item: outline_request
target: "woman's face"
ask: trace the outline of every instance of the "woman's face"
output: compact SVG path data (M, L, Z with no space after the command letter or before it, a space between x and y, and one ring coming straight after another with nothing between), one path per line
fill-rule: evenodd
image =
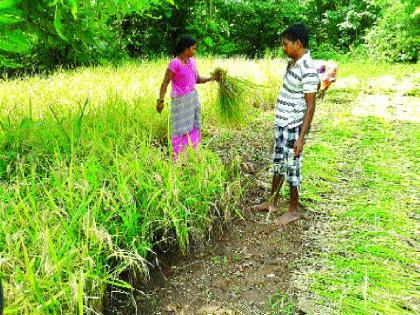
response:
M188 47L185 51L185 55L186 53L187 58L190 58L194 56L196 52L197 46L197 44L194 44L194 45L189 48Z

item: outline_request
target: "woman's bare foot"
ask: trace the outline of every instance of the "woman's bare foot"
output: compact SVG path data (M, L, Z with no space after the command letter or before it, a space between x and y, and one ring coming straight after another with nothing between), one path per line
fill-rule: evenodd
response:
M266 212L273 213L277 212L277 206L269 202L265 202L263 203L258 205L254 207L255 211L260 212Z
M296 210L294 211L289 211L283 214L280 218L275 221L275 223L279 228L283 227L292 222L297 220L301 217L302 213L300 211Z

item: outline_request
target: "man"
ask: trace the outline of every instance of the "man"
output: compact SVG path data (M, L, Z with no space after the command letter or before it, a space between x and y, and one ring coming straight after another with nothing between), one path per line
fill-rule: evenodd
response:
M275 141L273 159L273 176L271 194L268 201L256 207L256 211L263 211L276 212L279 192L285 177L290 185L290 204L287 212L276 221L277 226L282 227L300 218L301 214L298 208L299 195L301 182L301 172L302 154L305 136L308 132L314 115L317 89L320 82L316 67L310 55L308 48L309 34L304 24L297 23L290 26L281 34L284 52L290 58L283 81L283 85L276 103L275 112Z

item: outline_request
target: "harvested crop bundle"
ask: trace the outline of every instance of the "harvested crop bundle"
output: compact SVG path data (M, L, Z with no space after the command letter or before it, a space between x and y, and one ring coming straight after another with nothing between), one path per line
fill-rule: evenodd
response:
M219 114L223 122L228 123L238 123L242 121L247 102L246 97L251 93L255 91L258 85L249 80L235 77L228 75L227 71L217 67L211 76L218 82L219 86L218 96L216 102Z

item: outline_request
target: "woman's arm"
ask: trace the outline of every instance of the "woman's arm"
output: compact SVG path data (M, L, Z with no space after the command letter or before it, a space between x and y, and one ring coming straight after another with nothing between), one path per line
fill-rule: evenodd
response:
M165 73L165 75L161 84L159 95L159 97L156 102L156 108L159 113L163 110L164 103L164 99L167 89L168 86L170 82L173 78L174 76L173 72L168 69L167 69Z
M197 71L197 79L196 83L199 84L203 84L213 80L215 79L212 77L201 77L199 73Z

